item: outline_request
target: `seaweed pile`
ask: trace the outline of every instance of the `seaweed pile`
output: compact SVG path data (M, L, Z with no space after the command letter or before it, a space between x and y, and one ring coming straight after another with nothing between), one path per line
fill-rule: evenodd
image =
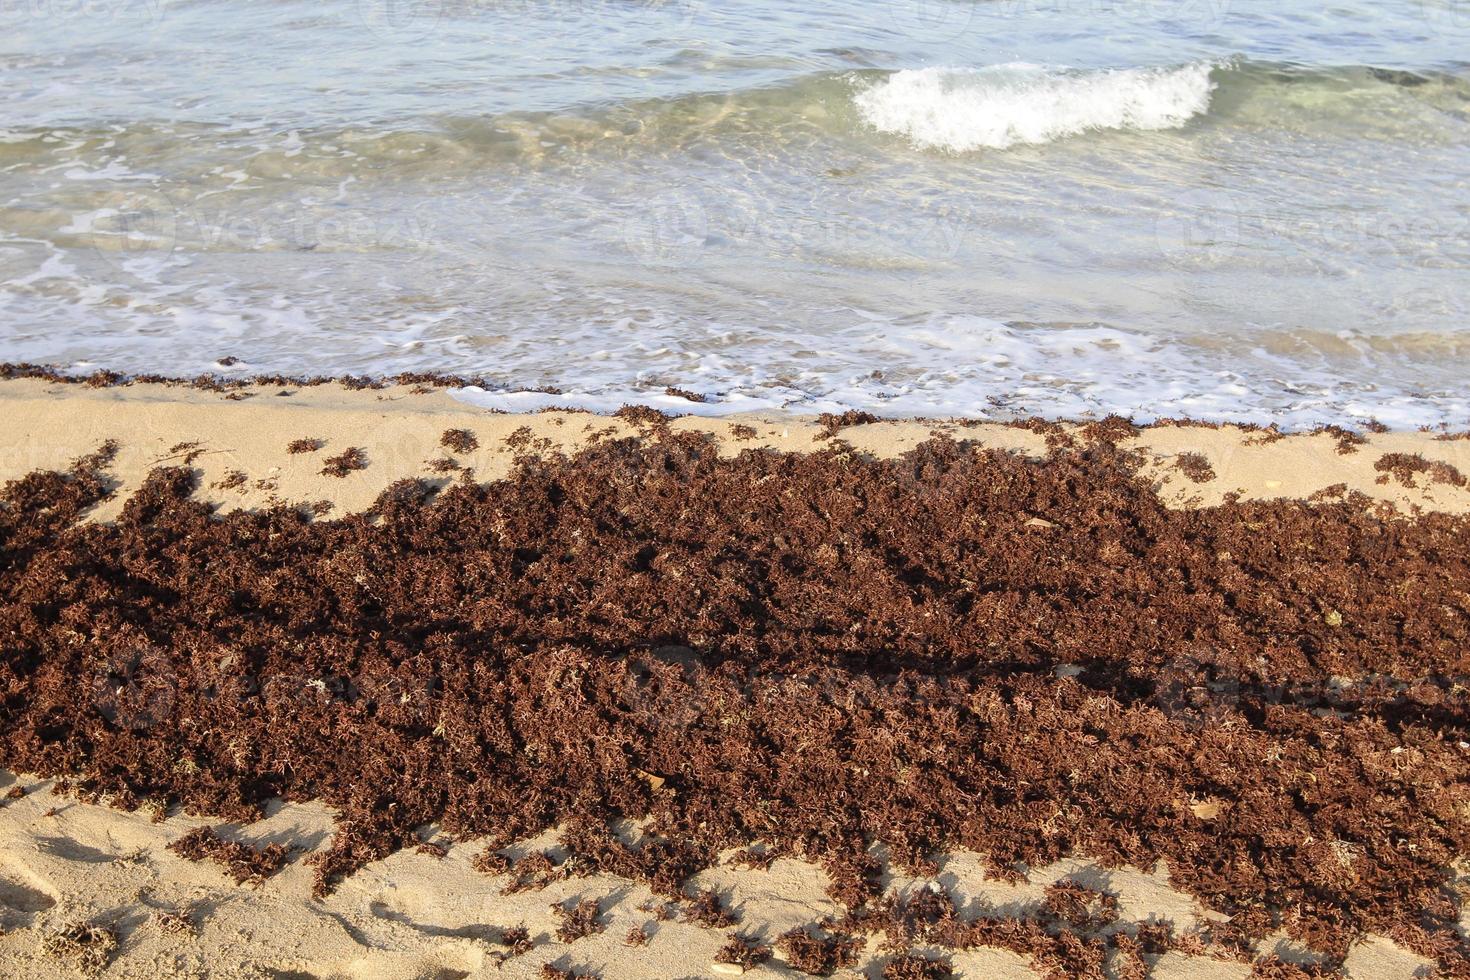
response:
M156 469L111 525L79 520L108 493L109 446L62 472L36 472L0 490L0 766L55 777L86 798L249 821L268 798L323 799L342 814L331 847L314 857L321 892L369 861L422 842L417 829L434 822L455 838L492 835L487 870L505 863L493 850L556 825L581 865L638 878L671 897L724 848L751 845L822 862L852 925L885 913L870 845L883 843L899 866L924 876L945 848L973 848L1004 878L1072 853L1145 867L1166 859L1175 885L1230 918L1228 942L1238 945L1279 928L1339 960L1357 935L1380 932L1436 960L1445 975L1470 976L1453 864L1470 846L1470 520L1443 515L1391 518L1360 497L1169 511L1138 475L1139 462L1102 437L1034 459L935 438L895 461L863 458L841 444L807 455L750 450L722 459L705 436L663 434L661 439L602 441L573 456L521 457L512 476L494 484L398 482L365 513L315 522L293 507L218 515L191 497L197 477L187 466ZM927 941L1021 942L1014 929L950 921L914 934ZM646 818L644 839L628 845L607 829L618 817Z

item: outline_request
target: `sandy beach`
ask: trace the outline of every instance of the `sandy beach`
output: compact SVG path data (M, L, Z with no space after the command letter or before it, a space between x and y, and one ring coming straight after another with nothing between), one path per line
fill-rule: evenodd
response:
M0 972L7 976L416 978L601 976L1130 977L1470 976L1460 874L1470 831L1470 765L1462 680L1470 671L1470 440L1432 432L1322 431L1298 434L1226 426L878 421L866 416L665 418L654 412L491 414L432 387L85 385L24 378L0 383L0 641L6 645L0 752Z
M839 977L845 980L1470 980L1470 0L1174 0L1051 4L949 0L568 0L0 0L0 977L264 980L680 980Z
M199 478L193 498L229 511L286 502L306 505L328 499L334 516L363 511L393 482L404 479L448 480L459 473L434 469L436 461L449 459L483 482L503 478L524 452L573 452L592 440L628 437L647 431L647 416L634 411L627 418L567 410L529 414L489 413L457 400L448 391L410 383L356 390L337 384L312 386L246 385L204 391L185 384L142 384L106 387L22 379L0 382L0 400L8 424L0 432L0 478L13 479L39 469L62 469L110 439L119 443L109 471L119 491L87 516L94 520L111 520L152 469L187 461ZM1418 455L1470 474L1470 441L1438 433L1360 432L1347 442L1331 431L1282 438L1268 431L1184 423L1154 426L1118 439L1119 448L1143 453L1142 471L1167 507L1213 506L1233 493L1240 500L1305 499L1337 486L1404 511L1457 514L1470 510L1470 490L1426 473L1406 481L1375 467L1386 455ZM841 427L841 439L859 453L890 460L939 433L987 448L1045 457L1049 427L904 419ZM828 426L817 418L776 414L721 418L671 417L668 431L711 434L722 455L733 456L748 448L807 453L828 448ZM368 465L347 480L323 475L323 462L353 447L363 450ZM445 430L471 428L479 445L457 453L440 444ZM1213 477L1195 481L1178 462L1184 453L1203 456ZM321 442L310 452L290 452L290 443L303 439Z
M774 937L843 911L825 892L827 879L818 866L795 859L780 859L764 870L725 864L693 878L693 887L717 889L741 916L738 926L714 929L657 914L668 901L632 880L602 873L555 882L535 891L505 895L511 875L488 877L471 864L483 841L452 844L443 857L405 850L365 868L324 901L312 899L312 873L297 854L262 886L236 885L217 864L190 862L166 848L193 826L214 826L223 834L259 847L275 843L309 850L328 840L334 828L331 811L315 803L271 806L265 819L242 828L177 815L161 826L142 813L127 813L51 794L51 781L19 780L29 795L0 809L0 841L7 855L0 882L7 934L0 938L0 962L7 977L54 977L71 965L67 957L46 951L46 935L79 921L113 924L120 940L101 975L112 977L281 977L364 978L539 977L543 963L617 978L739 975L716 959L732 934ZM1022 883L987 881L983 860L973 854L942 855L935 879L969 911L989 910L1021 920L1046 907L1048 886L1071 881L1115 897L1118 918L1107 928L1129 934L1164 920L1187 932L1212 918L1167 884L1167 869L1103 868L1087 859L1066 859L1029 872ZM1352 946L1343 973L1360 978L1421 977L1433 962L1378 936ZM947 955L957 977L1026 980L1050 974L1034 959L1000 947L981 947ZM1147 956L1154 977L1176 980L1249 977L1250 964L1179 950ZM551 906L597 900L604 930L569 944L556 938L561 921ZM879 976L892 959L875 936L840 976ZM1293 963L1312 963L1320 957L1284 935L1272 935L1260 948ZM526 927L536 946L523 956L503 961L506 930ZM889 872L883 884L897 894L922 895L929 881ZM778 955L750 972L752 977L806 977ZM555 846L553 833L513 849L519 856ZM648 946L630 946L626 937L635 928L648 931ZM185 916L192 928L178 929L170 916ZM924 953L939 959L946 951L925 944Z

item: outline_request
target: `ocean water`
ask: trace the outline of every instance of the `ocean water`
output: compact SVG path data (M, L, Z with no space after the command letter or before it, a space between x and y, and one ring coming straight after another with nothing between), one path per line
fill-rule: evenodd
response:
M1399 426L1470 423L1470 0L805 0L0 0L0 360L181 375L455 373L488 379L461 398L498 407L655 405L707 412L860 408L888 416L1063 417L1109 413L1302 424L1372 418ZM670 385L704 394L699 406L663 393Z

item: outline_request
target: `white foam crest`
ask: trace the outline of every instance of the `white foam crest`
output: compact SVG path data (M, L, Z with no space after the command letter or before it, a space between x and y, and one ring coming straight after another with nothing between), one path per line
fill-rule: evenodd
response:
M1041 144L1093 130L1155 130L1177 128L1207 111L1215 85L1211 79L1213 63L1199 62L1176 67L1077 71L1014 63L977 68L931 67L898 71L855 95L855 102L866 123L881 131L905 136L921 147L963 152L986 148L1001 149L1020 144Z
M1278 424L1289 430L1372 418L1399 430L1441 425L1461 427L1470 416L1470 400L1456 392L1425 392L1386 383L1381 363L1365 368L1367 379L1344 376L1341 365L1310 365L1285 360L1259 348L1216 353L1165 337L1092 324L1029 327L964 315L904 325L882 320L845 331L830 364L795 375L772 364L738 372L700 357L691 365L679 387L703 394L704 402L691 402L648 384L629 384L625 375L592 370L559 380L558 393L470 388L454 392L455 398L477 406L515 412L555 407L613 411L625 404L639 404L677 413L714 416L763 411L808 414L860 409L885 417L1008 419L1036 416L1071 420L1119 414L1144 422L1171 417L1226 423ZM874 364L887 368L881 377L870 372Z
M478 407L524 412L552 406L614 411L626 403L713 417L748 412L812 414L858 409L887 417L1006 419L1033 416L1072 419L1118 414L1144 421L1171 416L1217 422L1277 423L1287 430L1375 418L1395 429L1467 425L1470 406L1456 358L1434 353L1466 349L1470 331L1445 336L1423 351L1348 330L1336 339L1353 353L1316 349L1302 338L1269 333L1228 338L1133 330L1097 323L1011 323L965 314L897 318L851 309L845 323L808 331L795 324L771 330L651 313L607 319L568 316L560 299L543 321L529 316L497 338L476 330L484 315L473 307L392 311L393 302L368 304L363 289L323 286L304 303L294 291L249 292L223 274L167 275L166 263L188 260L136 254L115 267L99 260L74 267L72 254L52 247L31 257L36 269L0 290L0 349L7 360L49 363L84 374L92 366L184 376L216 371L224 353L239 357L232 374L393 374L403 371L437 371L484 378L485 385L454 392L458 399ZM361 320L344 325L340 310L367 305ZM696 403L668 392L669 385L701 395Z

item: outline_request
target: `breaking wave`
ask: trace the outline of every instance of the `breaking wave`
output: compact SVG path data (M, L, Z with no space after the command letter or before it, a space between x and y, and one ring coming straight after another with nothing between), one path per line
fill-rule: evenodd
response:
M1022 62L978 68L926 68L897 71L858 93L854 99L866 123L881 131L905 136L921 147L963 152L986 148L1001 149L1020 144L1041 144L1095 130L1155 130L1176 128L1207 111L1214 88L1212 63L1202 62L1167 68L1139 68L1081 71L1053 69Z

